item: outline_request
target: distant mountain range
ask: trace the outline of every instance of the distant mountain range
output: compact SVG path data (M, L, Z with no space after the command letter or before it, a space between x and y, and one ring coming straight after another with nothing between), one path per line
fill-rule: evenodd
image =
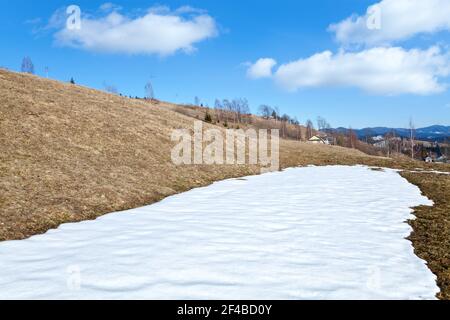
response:
M431 141L443 141L446 139L450 139L450 126L433 125L429 127L416 129L415 134L416 139L420 140ZM355 129L353 130L361 140L367 137L371 137L382 136L393 131L397 136L407 138L410 134L410 129L400 128L376 127L374 128ZM341 133L346 134L349 129L340 127L341 128L331 129L332 132L337 133Z

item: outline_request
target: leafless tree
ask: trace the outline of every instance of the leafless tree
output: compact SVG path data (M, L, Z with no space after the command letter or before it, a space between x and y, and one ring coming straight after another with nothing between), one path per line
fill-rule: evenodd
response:
M392 152L392 148L391 143L393 136L393 132L387 132L384 137L386 153L387 157L390 157Z
M343 147L346 147L346 142L345 135L342 133L338 133L336 139L335 137L336 143L336 145Z
M220 100L219 99L215 99L215 106L214 106L216 110L218 109L222 110L220 109L223 109L223 106Z
M280 118L281 124L281 129L282 137L285 138L287 137L287 133L288 127L287 128L288 122L289 124L291 120L290 117L286 114L282 114L284 115Z
M313 122L311 120L307 120L306 125L306 139L308 140L312 138L313 137L314 127Z
M116 95L118 94L118 90L116 86L108 84L105 82L103 83L105 91L112 94L116 94Z
M274 110L273 109L273 108L267 105L261 105L259 108L259 114L264 118L267 120L270 118Z
M414 156L415 138L415 126L412 118L410 118L409 125L410 136L411 152L411 157L414 161Z
M278 107L274 107L273 109L272 116L275 120L276 123L279 120L280 116L280 111Z
M326 128L327 124L326 119L322 118L324 117L319 116L317 119L318 130L321 131Z
M229 102L227 106L230 113L233 119L233 123L236 124L237 122L237 109L236 100L234 99L230 101Z
M146 99L153 100L155 98L154 93L153 85L152 85L151 81L148 81L145 86L145 89Z
M298 141L302 141L303 140L302 129L300 125L298 125L296 126L297 130L297 139Z
M358 139L356 134L355 131L351 128L348 129L348 133L349 147L350 147L354 149L357 147L357 143Z
M197 96L195 96L194 101L194 105L196 106L200 106L201 102L200 103L200 98Z
M291 119L289 115L285 114L283 114L281 118L282 121L288 123L292 122L291 121Z
M222 118L223 106L220 100L216 98L214 107L217 119L220 123L223 119Z
M227 99L224 99L222 102L222 108L225 122L228 123L230 120L230 115L234 114L233 113L233 110L231 102Z
M238 120L240 123L245 121L250 113L250 109L248 101L246 98L241 98L237 99L237 112Z
M228 112L232 112L232 108L231 103L228 99L224 99L222 103L223 107L224 110Z
M26 56L28 57L23 58L22 64L21 67L21 71L25 73L34 74L35 72L34 64L33 63L30 57Z
M302 132L301 128L300 123L297 118L298 117L294 117L291 121L295 128L295 132L296 136L295 138L299 141L300 141L304 138L302 136Z
M365 138L365 142L368 143L369 143L369 139L370 141L373 136L373 131L370 129L365 129L364 132Z
M247 118L250 113L250 109L249 107L248 100L244 98L237 98L230 101L228 100L224 100L223 104L226 110L231 114L233 118L234 124L241 123L244 121L244 118Z

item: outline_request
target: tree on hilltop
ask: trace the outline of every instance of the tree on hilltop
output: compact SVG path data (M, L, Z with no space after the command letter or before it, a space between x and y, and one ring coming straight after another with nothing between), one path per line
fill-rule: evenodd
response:
M34 74L35 72L34 64L33 63L30 57L26 56L28 57L23 58L22 64L21 67L21 71L25 73Z

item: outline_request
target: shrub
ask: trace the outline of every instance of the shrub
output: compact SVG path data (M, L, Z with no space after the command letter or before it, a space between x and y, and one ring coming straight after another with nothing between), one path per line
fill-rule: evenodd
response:
M208 111L205 116L205 122L210 123L212 123L212 118L210 114L209 113Z

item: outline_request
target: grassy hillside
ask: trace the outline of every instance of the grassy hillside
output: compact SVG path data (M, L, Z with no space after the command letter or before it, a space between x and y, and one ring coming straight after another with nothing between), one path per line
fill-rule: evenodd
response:
M258 173L257 167L219 166L173 166L170 157L173 144L170 140L172 130L179 128L192 128L194 119L171 110L170 105L159 104L124 98L82 87L39 78L34 76L0 71L0 137L1 145L0 164L1 183L0 240L24 238L56 226L62 222L90 219L109 212L149 204L169 195L225 178ZM365 158L364 154L354 150L303 145L286 140L282 148L283 166L312 163L316 157L332 164L340 159Z
M151 204L167 196L211 183L222 179L260 173L256 166L174 166L170 158L172 143L170 139L172 129L192 128L195 118L180 112L179 106L166 103L153 103L125 98L78 86L0 70L0 240L22 239L54 228L62 223L92 219L107 213ZM419 223L423 221L414 241L420 255L429 261L434 272L439 274L443 297L450 298L450 260L448 253L450 234L449 220L450 203L439 200L448 196L448 192L436 192L432 185L433 180L412 174L408 179L421 186L422 190L438 204L432 211L435 220L431 221L425 214L418 219ZM450 172L450 166L437 166L401 159L394 160L369 156L356 150L337 147L307 144L295 141L282 140L280 148L282 168L305 165L359 164L408 169L424 168ZM434 226L437 222L445 226L442 241L431 246L427 243L428 236L436 232ZM438 176L446 187L450 186L450 176Z

